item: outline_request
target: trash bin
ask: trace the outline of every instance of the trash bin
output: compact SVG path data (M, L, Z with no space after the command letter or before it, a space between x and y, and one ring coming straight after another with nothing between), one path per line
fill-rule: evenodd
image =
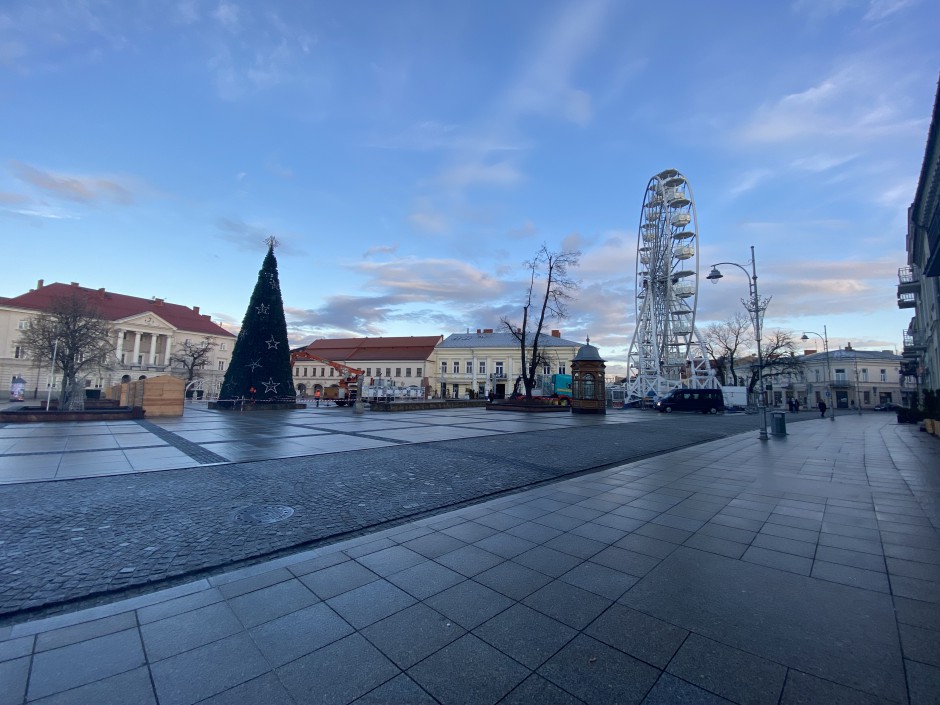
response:
M785 412L781 411L773 411L771 417L771 431L772 435L781 436L787 435L786 426L786 419Z

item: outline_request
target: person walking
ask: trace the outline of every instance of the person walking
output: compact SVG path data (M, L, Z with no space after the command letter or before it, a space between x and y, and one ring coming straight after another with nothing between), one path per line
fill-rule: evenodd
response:
M827 406L825 402L826 401L820 400L818 407L819 410L821 415L821 418L825 418L825 415L827 410Z
M315 405L318 409L319 406L321 393L319 389L315 391Z

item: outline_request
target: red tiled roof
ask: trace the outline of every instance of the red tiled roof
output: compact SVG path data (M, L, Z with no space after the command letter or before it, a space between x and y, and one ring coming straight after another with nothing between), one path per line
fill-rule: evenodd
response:
M2 300L3 305L38 311L48 310L54 299L69 296L77 291L86 294L105 320L118 321L145 313L152 313L178 329L189 332L223 336L236 337L232 333L212 322L208 315L199 313L198 307L190 308L177 304L168 303L161 299L147 299L109 292L104 289L92 289L73 284L54 283L44 286L40 281L40 286L22 295Z
M304 349L323 358L335 361L359 361L426 360L431 356L437 344L443 340L442 336L412 336L404 337L353 338L337 339L319 339L309 344Z

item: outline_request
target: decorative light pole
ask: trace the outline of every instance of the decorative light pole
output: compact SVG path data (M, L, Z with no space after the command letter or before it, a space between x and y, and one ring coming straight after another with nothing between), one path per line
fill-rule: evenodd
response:
M760 419L759 440L768 440L766 409L766 405L764 397L763 368L761 321L763 313L769 303L770 299L761 300L758 294L757 283L756 264L754 246L751 246L750 274L745 265L729 262L720 262L712 265L712 270L706 278L714 283L723 276L717 268L720 265L735 266L742 270L749 279L749 290L750 298L742 301L747 309L752 315L753 326L754 326L758 360L758 404Z
M829 406L831 415L830 418L833 422L835 419L835 401L832 395L832 377L830 357L828 345L827 327L824 324L824 333L820 336L819 332L808 331L804 331L801 340L805 341L809 340L808 334L823 338L826 358L827 374L827 395L829 399Z

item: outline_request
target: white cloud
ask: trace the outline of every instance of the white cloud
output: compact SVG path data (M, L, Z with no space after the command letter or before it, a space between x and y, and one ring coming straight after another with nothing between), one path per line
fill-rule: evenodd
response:
M907 102L901 93L896 76L858 56L855 61L812 86L799 92L786 95L774 103L761 106L739 134L747 141L759 143L780 143L822 138L836 139L866 140L890 135L924 131L924 119L912 119L902 114L902 108Z
M240 12L240 8L233 3L224 2L220 2L212 14L216 21L224 28L229 31L235 31L239 28Z
M36 188L49 196L90 204L95 204L107 202L122 205L128 205L134 202L134 196L129 187L118 178L110 177L65 174L45 170L14 160L11 164L12 171L19 180Z
M450 186L461 187L483 185L507 187L516 185L524 178L515 165L507 161L501 161L492 163L470 162L456 165L444 171L440 178L443 183Z
M733 198L747 193L755 188L771 176L772 172L767 169L752 169L741 174L734 185L728 190L728 194Z

